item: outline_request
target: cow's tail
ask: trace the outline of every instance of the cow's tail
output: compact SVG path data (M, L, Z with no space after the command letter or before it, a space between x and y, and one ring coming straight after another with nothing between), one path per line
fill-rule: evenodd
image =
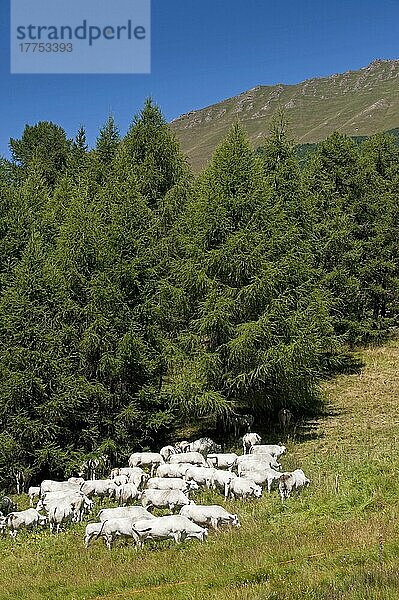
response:
M97 540L102 534L105 526L105 524L106 524L108 520L105 520L102 524L102 525L99 532L95 536Z

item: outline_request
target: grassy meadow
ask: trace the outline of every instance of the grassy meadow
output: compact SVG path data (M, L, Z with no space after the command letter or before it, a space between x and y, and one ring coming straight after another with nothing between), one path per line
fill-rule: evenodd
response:
M211 532L205 545L194 541L178 546L170 542L148 545L144 551L138 553L130 543L117 542L112 552L108 552L101 542L96 542L86 551L83 544L84 525L77 525L56 537L47 531L20 535L14 542L7 538L0 539L0 599L21 600L56 599L83 600L166 599L199 600L210 598L221 600L309 600L366 599L391 600L399 598L399 368L399 342L393 342L383 347L367 349L361 353L366 366L360 374L341 376L324 384L327 403L326 414L318 420L301 425L286 439L289 454L282 460L284 471L301 466L312 481L311 487L282 505L276 491L258 501L228 501L225 507L241 516L241 529ZM195 498L199 503L223 503L221 495L203 492ZM18 499L21 509L29 505L25 497Z

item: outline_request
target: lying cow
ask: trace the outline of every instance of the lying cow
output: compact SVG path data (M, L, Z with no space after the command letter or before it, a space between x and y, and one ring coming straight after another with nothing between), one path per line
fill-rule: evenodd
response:
M184 452L186 453L172 455L169 460L169 464L188 463L192 465L207 466L204 456L198 452Z
M135 522L134 528L140 539L139 544L141 548L145 540L149 539L153 540L174 539L176 543L189 539L195 538L204 541L208 534L208 530L199 526L186 517L179 515L158 517L152 520L140 521Z
M279 488L280 496L282 501L290 496L293 490L298 490L310 484L310 480L306 477L302 469L296 469L295 471L287 473L282 474L279 481Z
M180 490L170 490L148 489L142 493L141 503L143 507L148 509L153 507L160 508L168 507L172 514L176 507L185 505L191 503L190 499Z
M190 519L199 525L206 526L211 526L217 530L219 525L228 524L238 527L240 527L238 516L229 513L222 507L218 505L211 505L207 506L203 505L190 505L181 507L180 514Z
M251 448L256 445L261 443L261 437L259 434L255 433L247 433L243 436L242 440L243 444L243 453L244 455L250 452Z
M17 512L10 512L6 518L7 525L10 531L11 537L15 538L19 530L24 529L32 529L39 526L45 526L48 520L46 516L41 515L36 509L32 508L26 510Z

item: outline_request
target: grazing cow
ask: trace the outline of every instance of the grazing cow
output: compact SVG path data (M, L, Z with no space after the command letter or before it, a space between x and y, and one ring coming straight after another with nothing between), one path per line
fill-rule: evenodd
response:
M260 445L252 446L250 452L252 454L269 454L276 458L276 459L286 452L287 448L283 445L277 444L271 444L267 445Z
M287 473L282 474L279 481L279 489L280 495L282 502L289 497L293 490L298 490L310 484L310 480L306 477L302 469L296 469L295 471Z
M67 523L71 523L74 519L75 514L70 502L68 502L68 498L57 503L51 504L48 509L48 518L50 526L50 532L53 533L55 528L58 535L61 525Z
M98 496L102 501L104 497L110 499L114 497L118 488L118 487L113 480L107 479L109 480L89 480L84 482L81 487L81 492L87 496L88 498L92 498L94 496Z
M187 506L183 506L180 511L180 514L190 519L199 525L206 526L210 526L218 530L218 526L224 524L230 524L237 527L240 527L238 516L229 513L222 507L218 505L212 505L208 506L200 505L191 505Z
M194 441L190 443L187 451L190 452L197 452L206 455L211 452L221 452L222 448L220 445L215 443L212 439L205 437L206 438L201 438Z
M139 492L137 488L134 484L130 483L126 483L119 486L116 491L115 496L116 500L120 506L125 506L134 500L139 500L141 497L141 492Z
M30 507L33 507L34 503L35 500L40 498L40 486L38 487L29 487L28 492L30 503Z
M243 443L243 453L244 455L250 452L251 448L256 445L261 443L261 437L259 434L255 433L246 433L243 437L242 439Z
M176 543L189 539L195 538L203 541L207 538L208 530L199 526L189 519L181 515L168 516L158 517L150 521L138 521L134 523L134 528L140 539L139 544L141 548L146 539L156 540L169 539L174 539Z
M159 453L163 458L166 463L169 460L170 456L177 453L178 452L176 448L170 445L169 445L162 447Z
M279 410L278 415L278 419L280 426L284 429L285 429L290 426L291 421L293 416L291 411L285 408L283 408Z
M207 461L210 467L214 467L220 469L230 469L234 466L237 459L238 455L234 453L213 453L207 455Z
M175 489L180 490L184 493L195 490L198 490L199 488L198 484L194 481L187 481L181 478L168 478L156 477L148 480L147 485L147 489Z
M109 519L102 522L102 527L96 537L103 537L107 547L111 551L114 540L118 537L124 537L133 538L137 546L139 543L140 539L135 529L134 523L131 518L116 518L112 519Z
M13 500L7 496L4 496L0 501L0 512L5 516L9 514L10 512L14 512L17 510L17 506L15 502L13 502Z
M207 466L204 456L198 452L184 452L186 453L172 455L169 460L169 464L189 463L192 465Z
M193 466L186 470L184 477L185 481L192 480L199 485L204 485L208 488L210 488L212 474L214 469L207 467L199 467Z
M49 511L50 506L56 505L63 502L67 502L71 507L74 513L73 522L81 522L85 513L91 512L94 503L86 496L83 493L74 491L71 492L67 491L60 491L58 492L47 492L39 501L36 508L39 511L43 509Z
M183 463L179 464L177 463L175 464L164 464L159 466L156 472L156 476L162 478L176 478L180 477L180 478L184 476L186 471L193 466L191 463Z
M177 506L182 506L191 503L190 499L180 490L170 490L148 489L142 493L141 501L144 508L148 509L153 507L160 508L168 507L171 513L172 513Z
M232 479L238 477L230 471L225 471L214 469L213 468L213 472L211 476L211 489L219 489L223 493L226 499L228 496L228 492L230 483Z
M101 522L109 519L128 518L134 521L135 520L151 519L156 518L144 508L140 506L129 506L127 507L123 507L106 509L102 509L97 515Z
M102 530L103 522L97 523L91 523L86 526L85 533L85 548L87 549L89 545L93 539L97 539L99 537L103 537L105 543L106 541L106 535L104 535Z
M11 537L15 538L19 530L24 529L32 529L40 525L45 526L48 520L46 516L41 515L36 509L32 508L26 510L17 512L13 512L9 513L6 519L7 524L10 530Z
M251 497L260 498L262 494L262 488L247 478L238 477L232 479L229 485L229 493L233 499L238 498L246 498Z
M150 452L142 452L140 453L133 453L130 457L128 462L130 467L145 466L151 466L151 478L153 475L154 469L165 462L161 455L162 454Z

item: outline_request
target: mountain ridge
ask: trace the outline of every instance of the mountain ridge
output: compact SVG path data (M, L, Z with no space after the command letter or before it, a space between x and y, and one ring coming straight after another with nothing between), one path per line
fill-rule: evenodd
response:
M272 118L278 108L282 107L286 114L295 142L299 144L317 142L336 130L351 135L367 135L395 128L399 125L399 59L377 59L358 70L349 70L343 73L335 73L326 77L314 77L295 84L258 85L233 97L225 99L201 109L188 112L174 120L170 124L195 170L201 169L209 159L215 147L225 136L232 123L238 120L243 124L255 146L261 145L261 139L266 136Z

